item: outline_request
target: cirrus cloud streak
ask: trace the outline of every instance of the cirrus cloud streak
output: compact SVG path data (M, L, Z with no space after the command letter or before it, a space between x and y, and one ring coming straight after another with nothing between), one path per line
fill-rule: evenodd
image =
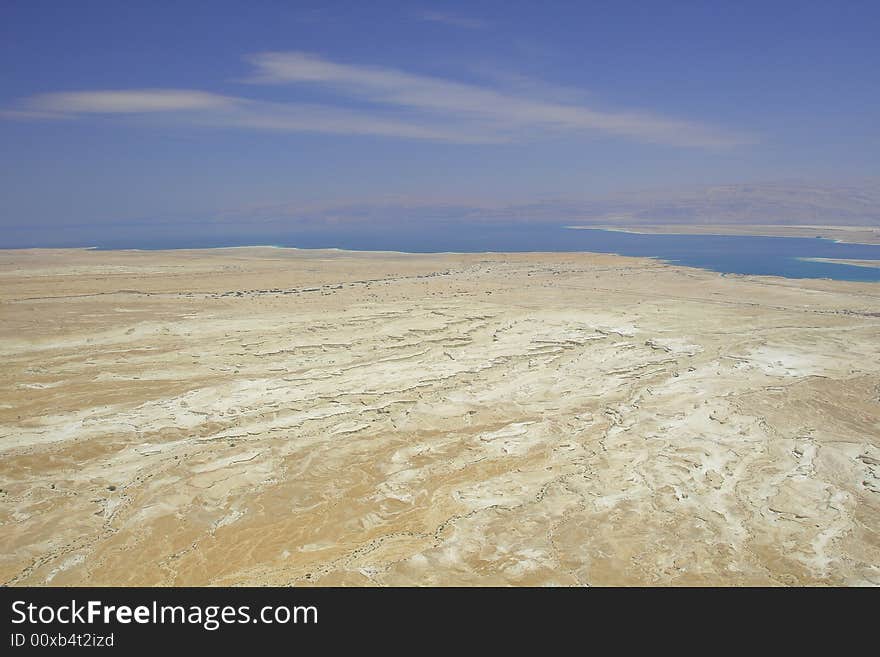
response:
M53 119L92 115L168 115L183 123L222 128L363 135L460 143L495 143L533 140L548 136L617 137L641 142L700 148L728 148L755 142L755 137L689 120L672 118L641 111L596 109L583 104L559 102L516 91L415 74L396 69L338 63L310 53L292 52L272 52L250 55L245 59L254 67L247 81L251 90L263 85L288 86L305 94L317 87L332 98L320 104L293 100L284 103L194 89L164 89L160 88L68 91L34 95L0 113L5 119Z

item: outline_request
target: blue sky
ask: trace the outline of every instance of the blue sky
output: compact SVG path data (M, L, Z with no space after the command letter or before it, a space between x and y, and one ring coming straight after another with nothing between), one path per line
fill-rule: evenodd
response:
M875 2L594 2L425 2L50 2L6 0L0 7L0 229L32 239L36 231L108 226L117 231L148 222L239 220L244 227L256 208L284 206L295 219L297 209L378 203L516 204L545 199L585 199L626 191L796 179L839 181L880 176L880 46L877 39L880 5Z

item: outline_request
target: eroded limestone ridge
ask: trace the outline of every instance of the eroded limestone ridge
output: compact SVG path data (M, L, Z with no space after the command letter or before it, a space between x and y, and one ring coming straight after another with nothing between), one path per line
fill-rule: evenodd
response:
M644 260L598 255L409 255L263 249L231 249L193 252L0 251L0 545L0 581L9 584L342 584L346 585L453 584L880 584L880 285L731 277Z

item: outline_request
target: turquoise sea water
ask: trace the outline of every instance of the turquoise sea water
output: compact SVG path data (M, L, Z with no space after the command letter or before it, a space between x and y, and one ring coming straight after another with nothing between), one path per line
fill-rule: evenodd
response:
M294 232L284 236L226 239L203 237L184 240L158 237L134 243L115 241L97 245L103 249L135 248L140 249L202 248L272 244L286 247L394 251L419 253L446 252L595 252L657 258L676 264L706 269L728 274L768 275L795 278L824 278L855 281L880 281L880 268L864 267L809 261L802 258L823 258L880 260L880 245L844 244L825 239L807 238L742 236L632 234L614 231L573 229L557 226L542 225L474 226L422 224L407 228L368 228Z

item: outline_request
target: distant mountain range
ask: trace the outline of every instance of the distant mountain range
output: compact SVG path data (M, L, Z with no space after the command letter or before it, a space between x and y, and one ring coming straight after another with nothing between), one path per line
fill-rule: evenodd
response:
M676 191L622 194L593 200L552 199L520 204L441 203L406 200L302 206L292 204L252 209L244 213L248 219L263 223L295 223L301 226L355 223L379 225L413 221L434 222L555 222L605 225L714 224L828 225L880 226L880 179L865 182L842 185L794 183L739 184L707 187ZM225 219L232 222L243 217L238 213L230 213Z
M685 223L708 224L787 224L816 225L829 224L852 225L880 225L880 180L867 184L843 186L796 184L725 185L678 193L612 199L583 207L584 218L596 223L643 224Z
M723 185L675 191L631 193L592 199L553 199L509 204L466 201L453 203L397 198L375 201L271 205L231 208L221 212L182 216L176 214L119 219L109 216L92 221L4 226L0 219L0 244L4 248L39 245L44 246L172 244L186 242L246 243L252 239L265 243L282 242L301 232L396 230L442 230L459 226L537 223L628 228L648 230L653 226L683 229L692 226L727 226L723 232L736 232L736 226L801 226L785 233L809 236L832 236L836 239L880 243L880 178L857 183L837 184L779 183ZM871 227L870 233L859 234L809 230L811 226Z

